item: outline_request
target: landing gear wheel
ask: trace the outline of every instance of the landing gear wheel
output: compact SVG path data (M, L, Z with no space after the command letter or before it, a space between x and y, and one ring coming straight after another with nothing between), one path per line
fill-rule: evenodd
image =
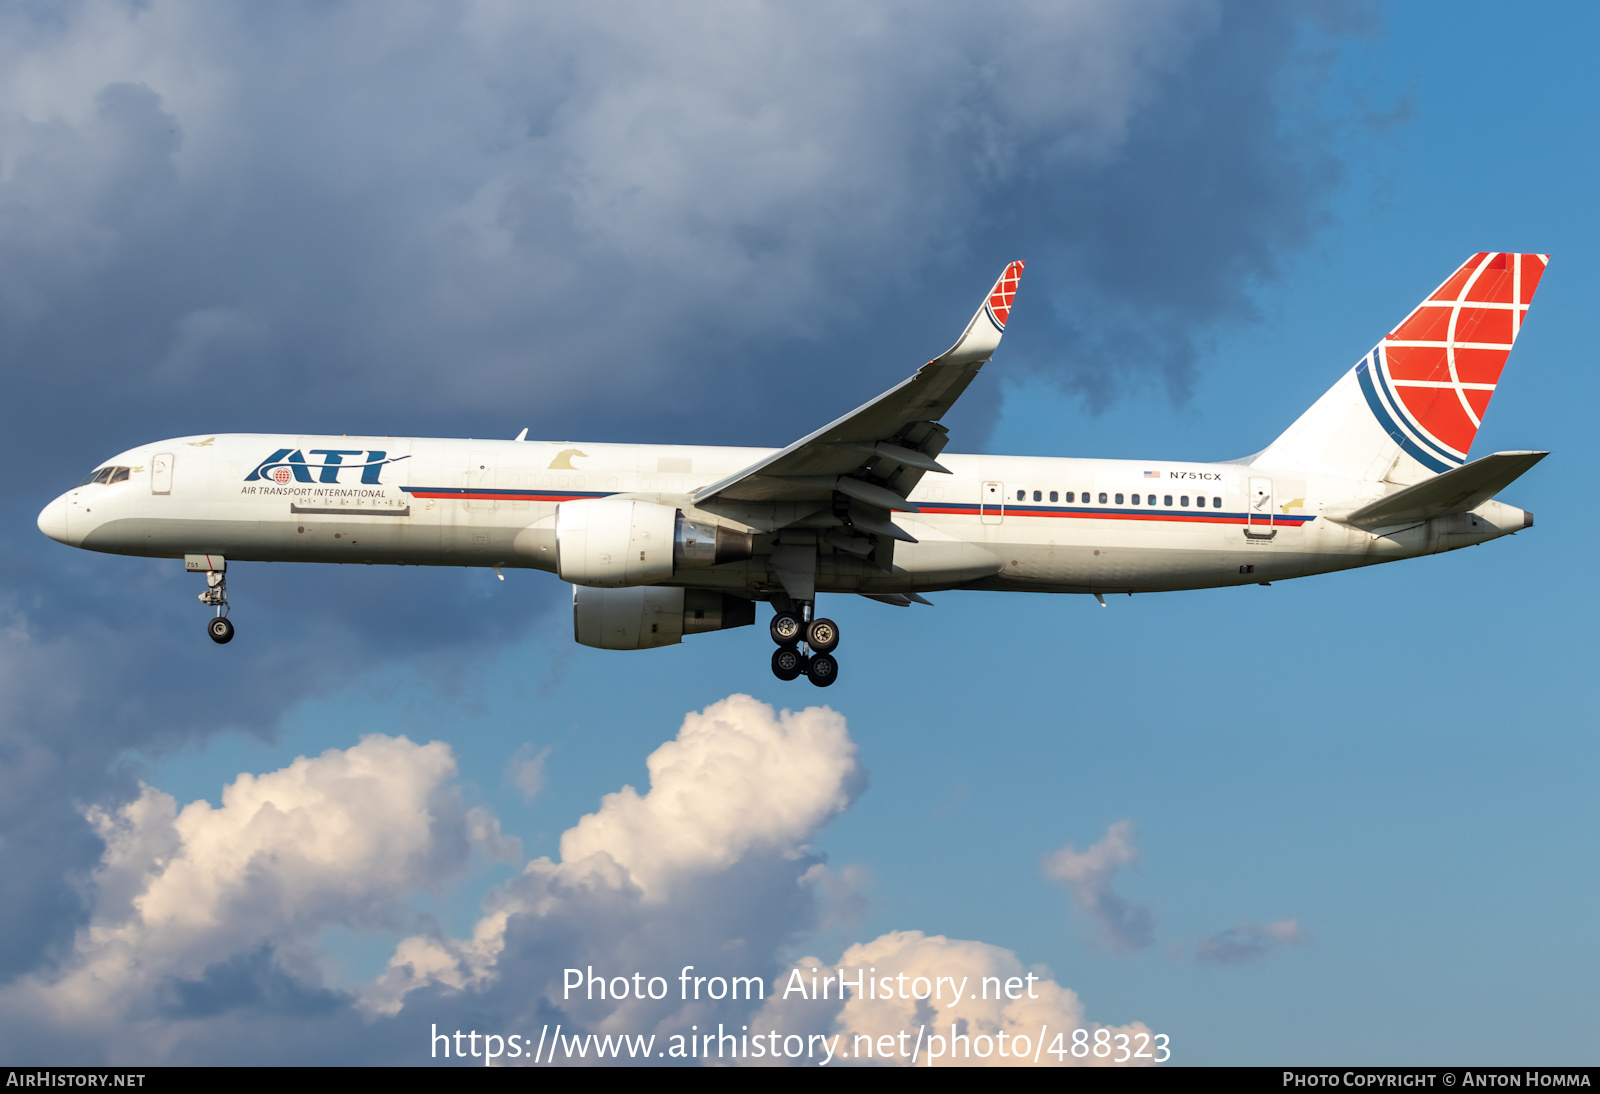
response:
M209 621L207 628L210 639L219 644L227 644L234 636L235 630L234 626L228 618L219 616Z
M836 681L838 672L838 664L835 658L830 654L823 653L810 657L807 669L810 682L817 687L829 687Z
M815 654L829 654L839 645L840 635L838 626L831 619L819 618L812 621L806 628L806 641Z
M792 612L779 612L774 617L770 625L770 633L775 643L783 647L792 647L798 644L802 636L804 624L800 616Z
M771 662L772 671L777 678L784 681L793 681L806 669L806 658L793 646L783 646L774 652Z

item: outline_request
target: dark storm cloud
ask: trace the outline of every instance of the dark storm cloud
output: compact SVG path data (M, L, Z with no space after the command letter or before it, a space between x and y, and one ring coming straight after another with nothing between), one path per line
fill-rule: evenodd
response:
M33 469L63 421L37 408L71 403L73 423L116 448L159 434L246 428L371 432L582 435L780 442L859 396L869 396L945 346L1006 259L1029 256L1024 357L1030 367L1103 400L1130 371L1183 382L1207 326L1247 311L1247 289L1308 238L1333 172L1309 132L1297 138L1286 70L1303 60L1309 28L1292 10L1170 1L1137 5L1016 5L991 9L698 9L647 5L586 11L465 6L341 6L247 14L249 9L91 6L65 27L22 34L14 111L0 125L11 166L0 188L0 307L5 311L16 457Z
M198 585L170 564L88 556L43 540L32 525L39 506L108 454L155 437L234 430L545 436L779 444L880 390L950 342L1006 259L1031 259L1008 361L1103 403L1143 376L1182 390L1209 327L1248 314L1249 289L1310 236L1335 173L1318 155L1315 130L1288 123L1314 106L1290 75L1322 32L1288 8L1154 0L1146 4L736 6L206 5L87 3L0 13L0 440L5 667L0 704L0 869L11 881L0 915L0 972L16 974L66 942L83 919L82 883L99 846L81 819L83 803L131 797L134 780L113 765L127 749L160 750L230 727L269 733L286 707L382 663L420 654L464 664L478 643L509 638L562 597L554 582L527 580L511 593L461 571L242 566L234 580L242 637L224 652L199 638ZM998 374L973 390L962 447L978 447L998 400Z

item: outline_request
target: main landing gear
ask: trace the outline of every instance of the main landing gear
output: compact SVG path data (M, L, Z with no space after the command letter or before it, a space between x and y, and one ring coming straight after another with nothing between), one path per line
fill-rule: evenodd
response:
M771 664L774 675L780 680L791 681L805 674L812 684L819 687L828 687L837 680L838 664L832 653L841 639L836 622L826 618L810 618L812 605L805 602L798 611L779 610L771 622L770 633L778 648L773 655ZM811 649L811 655L802 654L799 646L802 641Z

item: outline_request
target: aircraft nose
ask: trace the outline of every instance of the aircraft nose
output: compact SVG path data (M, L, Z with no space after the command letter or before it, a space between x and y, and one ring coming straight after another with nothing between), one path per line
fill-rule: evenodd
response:
M66 496L62 495L50 503L40 512L37 522L40 529L47 536L59 542L68 543L67 506Z

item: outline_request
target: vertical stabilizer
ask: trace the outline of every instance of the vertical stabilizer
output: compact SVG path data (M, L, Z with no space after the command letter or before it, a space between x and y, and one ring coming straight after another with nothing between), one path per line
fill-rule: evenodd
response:
M1251 461L1252 465L1343 477L1413 483L1464 464L1548 260L1548 255L1485 252L1474 255L1421 303L1364 358L1271 445Z

